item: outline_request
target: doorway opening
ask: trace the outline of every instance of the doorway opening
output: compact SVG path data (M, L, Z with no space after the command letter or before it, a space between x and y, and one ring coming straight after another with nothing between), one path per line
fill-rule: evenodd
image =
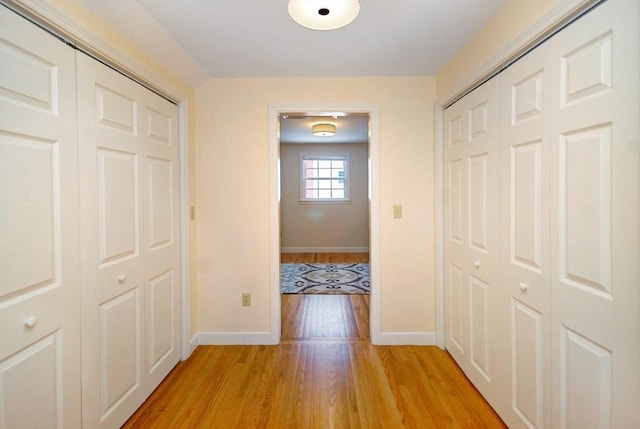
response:
M370 340L370 272L369 268L370 204L369 144L370 132L370 115L366 112L342 112L282 112L278 114L279 130L279 151L280 203L279 207L281 294L280 300L281 318L281 340L286 341L324 339L341 340Z

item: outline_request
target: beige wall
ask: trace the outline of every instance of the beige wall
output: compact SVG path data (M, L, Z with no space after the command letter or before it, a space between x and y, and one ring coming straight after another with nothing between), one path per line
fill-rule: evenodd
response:
M137 68L131 71L148 79L157 86L180 98L185 104L187 145L189 174L188 191L190 201L188 205L194 205L196 193L195 168L196 152L195 138L196 134L195 121L195 90L177 78L142 52L80 5L76 0L57 1L45 0L58 15L66 17L65 21L72 24L74 28L92 37L92 41L98 41L111 52L116 52L121 58L125 58ZM191 221L189 227L189 235L190 243L189 250L192 257L189 268L190 282L190 336L195 335L198 330L197 323L197 291L196 253L196 221Z
M539 23L563 3L568 3L568 0L510 0L473 40L466 45L437 75L437 95L438 99L450 97L477 78L479 73L484 72L499 54ZM570 3L581 3L582 1L571 0Z
M369 248L369 240L368 159L368 144L338 144L280 144L281 195L280 214L281 248ZM350 203L315 202L300 202L300 158L302 154L325 155L349 155L349 161Z
M266 332L270 331L269 238L269 105L286 104L376 105L379 109L380 163L380 209L381 320L383 332L435 332L434 179L434 121L435 79L427 77L417 78L265 78L211 79L197 91L197 128L198 238L199 330L205 332ZM392 204L403 204L403 219L392 219ZM252 292L252 307L241 307L241 292Z

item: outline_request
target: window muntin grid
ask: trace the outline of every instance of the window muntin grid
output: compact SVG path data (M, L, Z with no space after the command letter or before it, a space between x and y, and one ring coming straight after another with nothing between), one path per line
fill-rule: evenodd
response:
M301 201L343 201L348 200L348 164L349 162L348 155L328 156L303 155L301 158Z

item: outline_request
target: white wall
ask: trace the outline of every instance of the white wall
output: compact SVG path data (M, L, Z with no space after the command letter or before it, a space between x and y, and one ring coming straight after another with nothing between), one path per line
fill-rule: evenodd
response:
M281 197L280 212L281 248L285 251L315 251L324 251L349 251L355 249L365 249L369 247L368 159L368 144L356 144L334 143L332 144L280 144ZM350 186L350 202L300 202L300 158L302 154L323 155L349 155L348 171Z
M430 77L410 78L257 78L211 79L197 91L197 128L198 238L199 328L201 332L231 333L236 332L266 332L270 331L269 238L269 109L271 105L312 104L377 105L379 110L380 162L380 208L381 326L383 332L435 332L434 183L434 121L435 79ZM403 204L403 219L392 219L392 204ZM241 307L241 292L252 292L252 307Z

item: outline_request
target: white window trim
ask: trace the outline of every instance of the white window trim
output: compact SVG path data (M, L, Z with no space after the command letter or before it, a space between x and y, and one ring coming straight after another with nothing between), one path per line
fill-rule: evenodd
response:
M350 154L348 153L319 154L313 153L300 153L299 168L300 172L299 177L299 202L302 203L335 203L334 204L347 203L351 202L350 197ZM303 162L307 158L333 160L340 158L345 160L344 179L344 198L306 198L306 191Z

